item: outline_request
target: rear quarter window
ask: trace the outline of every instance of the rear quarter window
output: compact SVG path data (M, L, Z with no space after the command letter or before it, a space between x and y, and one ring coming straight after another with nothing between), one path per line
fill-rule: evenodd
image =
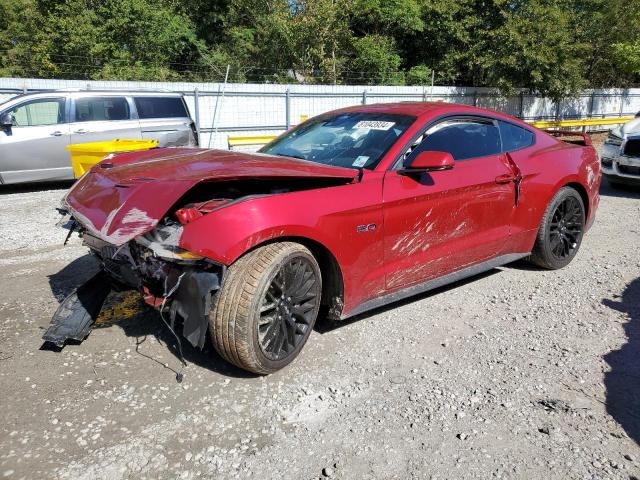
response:
M137 109L139 118L142 119L159 118L184 117L189 117L182 98L178 97L148 97L134 97L135 104Z
M531 146L534 142L535 137L533 133L526 129L503 121L499 121L500 133L501 133L503 150L505 152L514 151Z

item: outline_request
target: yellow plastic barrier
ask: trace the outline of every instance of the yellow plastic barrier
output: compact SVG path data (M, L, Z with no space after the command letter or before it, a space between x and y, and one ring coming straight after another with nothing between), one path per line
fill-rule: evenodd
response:
M79 178L94 165L100 162L106 156L111 153L116 153L147 150L157 147L159 141L155 140L139 140L117 139L111 141L86 143L80 144L71 144L66 147L71 155L71 161L75 178Z
M612 117L610 118L597 118L585 119L563 120L535 121L530 123L534 126L541 129L555 127L575 127L600 126L622 124L626 123L634 119L634 117Z
M228 142L229 150L236 146L245 146L260 145L264 145L268 143L277 138L277 135L271 135L273 136L265 135L267 136L228 136Z

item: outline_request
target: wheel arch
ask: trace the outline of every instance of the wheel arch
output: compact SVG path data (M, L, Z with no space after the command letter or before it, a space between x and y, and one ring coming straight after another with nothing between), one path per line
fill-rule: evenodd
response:
M320 268L322 277L322 305L327 308L326 316L331 319L336 320L340 318L344 303L344 279L341 267L337 259L330 249L318 241L308 237L298 236L283 236L270 239L255 245L251 248L243 253L241 257L254 250L269 244L283 242L293 242L298 243L308 248L316 259Z
M562 186L564 187L568 187L572 188L577 191L581 198L585 209L585 224L589 216L590 212L590 208L589 197L586 189L583 185L578 182L570 182Z

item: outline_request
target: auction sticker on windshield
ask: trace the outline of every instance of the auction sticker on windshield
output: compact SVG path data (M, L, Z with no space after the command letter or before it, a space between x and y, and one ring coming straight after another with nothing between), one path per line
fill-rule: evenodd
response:
M355 124L354 127L356 129L363 129L384 130L388 130L395 125L395 122L379 121L370 121L364 120Z
M353 163L352 166L358 167L362 167L366 164L369 159L369 156L358 156Z

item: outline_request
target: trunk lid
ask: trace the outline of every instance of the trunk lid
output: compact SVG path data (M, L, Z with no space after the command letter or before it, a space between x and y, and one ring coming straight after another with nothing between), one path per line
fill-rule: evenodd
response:
M341 178L354 181L360 173L356 169L328 166L303 160L261 154L189 148L177 148L125 153L104 160L93 168L70 189L63 202L77 221L92 234L114 245L121 245L137 236L145 234L153 228L179 199L198 183L249 178Z

